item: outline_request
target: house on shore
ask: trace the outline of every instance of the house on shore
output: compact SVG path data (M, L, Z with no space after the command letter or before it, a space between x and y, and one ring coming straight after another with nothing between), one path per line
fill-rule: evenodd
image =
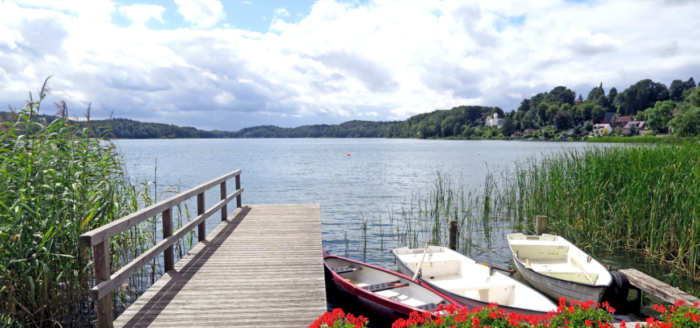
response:
M645 121L634 121L627 123L623 129L623 133L626 135L630 135L630 134L633 129L638 133L635 134L640 135L644 135L649 129Z
M619 116L621 117L617 117L612 123L611 121L611 126L615 128L624 128L628 123L632 122L632 120L630 116Z
M488 127L496 126L500 128L504 123L504 119L500 118L498 118L498 113L494 113L492 116L488 116L486 120L485 125Z
M602 136L610 134L613 130L610 124L595 124L594 126L593 124L593 129L592 133L593 135Z

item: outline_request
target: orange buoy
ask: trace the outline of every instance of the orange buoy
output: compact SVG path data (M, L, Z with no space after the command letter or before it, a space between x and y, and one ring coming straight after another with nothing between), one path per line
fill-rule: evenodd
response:
M350 153L348 153L347 156L350 156Z

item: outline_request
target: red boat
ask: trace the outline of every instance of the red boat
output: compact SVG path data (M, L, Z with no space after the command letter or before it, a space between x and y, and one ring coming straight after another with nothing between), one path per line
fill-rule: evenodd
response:
M396 272L361 262L340 257L324 252L324 263L326 271L331 274L336 285L340 290L347 293L356 298L374 311L386 317L393 319L408 317L413 312L435 311L440 304L448 305L452 304L459 308L464 307L454 300L419 281L411 282L412 278Z

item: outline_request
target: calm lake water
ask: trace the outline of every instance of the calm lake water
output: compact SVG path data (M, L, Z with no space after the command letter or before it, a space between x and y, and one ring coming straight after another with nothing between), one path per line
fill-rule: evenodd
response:
M386 230L382 246L376 225L387 225L389 211L397 209L419 190L426 191L429 183L434 182L438 171L451 173L462 178L467 188L480 186L488 172L498 172L526 159L568 150L599 146L578 142L472 141L369 139L182 139L178 140L120 140L117 144L123 153L129 174L138 181L153 180L157 177L158 190L162 191L167 186L177 186L183 191L234 170L242 169L241 182L245 190L242 197L245 204L321 203L324 249L342 256L346 256L396 270L396 265L387 250L398 246L396 239ZM475 259L505 267L513 267L504 234L514 231L509 225L502 225L487 234L477 232L476 244L468 255ZM659 277L668 274L668 270L625 255L615 254L595 254L601 262L620 268L635 267ZM362 243L361 218L371 219L366 249ZM207 208L219 201L218 187L206 194ZM207 223L207 231L212 231L221 220L215 214ZM672 277L677 285L689 284L695 286L691 280ZM385 326L379 318L371 317L375 327ZM194 199L189 202L190 209L195 210ZM228 188L229 192L235 188L231 179ZM361 309L351 309L364 315Z
M366 252L360 252L360 218L371 218L376 225L381 215L384 224L388 223L387 215L390 208L397 209L402 202L410 201L411 195L421 190L425 192L429 183L434 181L437 171L449 172L456 176L460 175L467 187L475 187L482 183L487 173L499 171L527 158L574 148L592 147L582 142L469 141L381 139L229 139L199 140L180 139L176 140L119 140L118 145L124 155L128 173L138 181L157 179L160 191L166 186L178 185L183 191L236 169L242 169L241 183L245 190L242 197L245 204L321 203L324 249L345 255L345 233L349 243L349 256L393 269L393 258L384 250L397 246L387 237L384 249L378 247L379 241L371 238ZM481 254L498 265L507 265L507 257L498 252ZM207 208L219 201L218 187L206 194ZM207 221L207 231L213 230L219 222L218 216ZM229 192L235 188L230 180Z

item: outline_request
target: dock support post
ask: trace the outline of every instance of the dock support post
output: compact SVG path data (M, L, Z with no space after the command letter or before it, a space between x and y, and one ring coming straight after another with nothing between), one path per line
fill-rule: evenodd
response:
M226 185L226 181L223 181L220 186L221 200L222 200L226 199L227 195ZM221 222L226 221L227 217L227 205L224 205L221 210Z
M542 234L547 232L548 230L547 216L541 215L537 215L536 217L536 221L535 234L538 235L542 235Z
M240 175L239 175L235 177L236 187L237 192L241 187L240 176ZM242 199L240 193L237 197L237 208L241 208L242 206Z
M109 239L93 246L93 255L95 275L97 284L110 279L110 262ZM110 292L98 300L96 302L97 328L113 328L112 305L111 292Z
M173 232L172 221L172 207L162 212L163 232L163 239L172 236ZM172 245L164 250L164 264L165 272L168 272L174 270L174 258L173 247Z
M449 224L449 240L448 247L453 250L456 250L457 244L457 239L458 221L454 220L451 220Z
M205 213L205 203L204 192L203 192L197 195L197 210L198 216L201 215ZM206 220L205 220L200 224L198 226L198 241L201 242L205 240L206 238Z

